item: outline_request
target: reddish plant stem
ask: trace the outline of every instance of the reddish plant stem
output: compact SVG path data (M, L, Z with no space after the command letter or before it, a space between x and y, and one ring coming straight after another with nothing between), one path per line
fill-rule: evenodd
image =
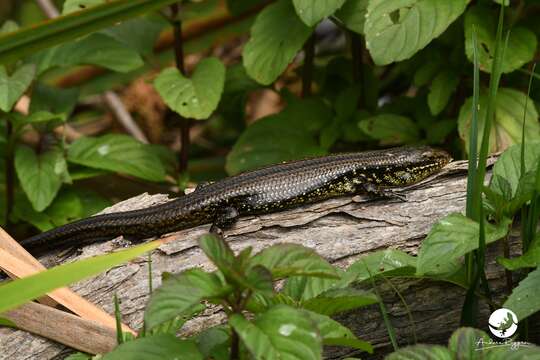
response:
M302 94L301 94L303 98L310 96L312 92L313 69L314 65L315 45L315 33L313 33L308 39L304 45L304 64L302 74Z
M178 18L179 10L178 2L170 6L172 14L172 20L174 40L174 49L176 65L177 69L185 76L184 54L182 32L182 21ZM189 158L190 140L189 136L191 125L191 120L178 115L180 122L180 131L181 145L179 159L179 172L183 173L187 171Z

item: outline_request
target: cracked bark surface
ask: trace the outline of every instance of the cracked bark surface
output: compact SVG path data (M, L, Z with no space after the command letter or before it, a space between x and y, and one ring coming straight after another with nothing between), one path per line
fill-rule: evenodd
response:
M226 238L235 252L252 245L255 252L277 243L296 243L312 248L335 265L344 268L369 252L389 248L399 249L415 255L419 245L435 222L449 213L464 211L466 184L466 162L453 162L434 178L417 185L406 193L407 201L391 200L372 200L365 196L339 198L278 213L243 218L230 230L225 232ZM380 283L383 297L401 345L413 342L413 332L421 343L446 343L452 331L458 327L465 291L457 286L446 283L415 279L393 281L408 305L415 323L414 332L406 309L393 289L386 283ZM71 289L113 314L113 293L120 299L124 322L134 329L140 329L144 309L148 296L148 272L147 255L125 264L114 268L93 278L73 285ZM160 283L160 274L165 271L178 272L194 267L212 270L212 266L197 246L197 239L209 230L209 224L168 235L172 240L152 253L153 284L156 288ZM0 332L0 359L52 359L64 357L70 350L60 345L22 331L2 328ZM337 319L349 327L360 337L371 342L376 348L376 358L392 349L377 305L340 315ZM66 257L54 252L39 259L48 267L66 261L71 261L105 253L126 245L125 241L116 239L110 241L85 247L82 253ZM496 298L504 294L504 270L495 263L495 256L502 255L502 247L497 243L489 248L487 275ZM217 308L209 308L199 317L188 322L183 329L184 335L193 334L204 328L221 322L225 317ZM148 195L144 194L108 208L110 212L141 208L167 201L167 195ZM329 348L325 355L328 359L354 355L346 348ZM489 310L486 304L482 303L479 328L486 330Z

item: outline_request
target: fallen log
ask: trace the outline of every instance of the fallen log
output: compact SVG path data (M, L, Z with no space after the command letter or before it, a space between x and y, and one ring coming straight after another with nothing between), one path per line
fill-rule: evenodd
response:
M369 252L389 248L398 249L414 254L434 223L449 213L464 211L466 192L466 162L455 162L448 165L440 174L411 188L407 193L407 202L392 199L374 200L366 196L344 197L277 213L243 218L231 229L224 233L234 252L251 245L255 252L276 243L294 243L312 248L335 265L344 268ZM391 287L381 282L382 295L401 346L412 342L415 333L418 342L445 344L452 331L458 327L465 290L448 283L414 279L393 281ZM91 279L75 284L70 288L112 314L114 293L120 298L123 321L135 330L141 328L143 312L148 298L148 257L143 257L114 268ZM211 271L212 266L197 246L197 239L209 230L209 224L177 232L166 237L167 243L151 254L153 284L158 287L162 271L177 272L196 266ZM0 330L0 359L51 359L60 357L70 351L66 347L23 331L4 328ZM363 339L370 341L376 348L375 359L392 350L378 307L373 306L348 313L337 318ZM61 252L50 253L39 260L48 267L66 261L71 261L109 252L127 244L124 240L116 239L110 241L85 247L81 253L66 256ZM504 271L494 260L496 255L502 255L502 248L497 244L488 248L487 275L496 298L505 295ZM216 308L209 308L201 316L188 322L182 331L185 336L224 320L223 313ZM144 194L113 206L108 211L122 211L145 207L167 201L167 196ZM347 348L327 349L326 358L337 358L353 355ZM487 331L488 306L484 303L480 304L479 327ZM397 288L407 304L407 309L393 287ZM414 320L414 326L410 323L409 314Z

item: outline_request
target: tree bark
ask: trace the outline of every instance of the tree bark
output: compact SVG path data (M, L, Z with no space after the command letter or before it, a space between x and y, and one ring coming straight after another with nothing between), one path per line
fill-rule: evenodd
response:
M365 196L339 198L278 213L243 218L230 230L224 234L235 252L252 245L255 252L276 243L296 243L312 248L335 265L344 268L369 252L389 248L399 249L414 254L434 223L449 213L464 211L466 192L466 162L454 162L447 166L440 174L406 191L407 201L391 200L372 200ZM457 286L446 283L415 279L392 281L406 301L411 312L418 342L446 344L452 331L459 327L460 313L465 291ZM133 329L140 329L144 308L148 299L148 257L144 256L125 264L114 268L91 279L73 285L72 289L109 312L113 312L113 296L116 292L121 302L122 319ZM209 230L209 224L167 235L169 242L152 253L152 280L155 288L160 285L161 272L178 272L194 267L212 270L212 266L197 246L197 239ZM0 359L51 359L60 357L70 351L58 344L22 331L0 328ZM373 359L392 350L377 306L373 306L344 314L337 318L363 339L370 341L377 349ZM407 311L400 299L387 283L381 282L382 295L401 346L413 342L413 332ZM39 259L48 267L60 263L105 253L126 245L125 241L117 239L85 247L81 253L66 257L55 252ZM496 299L505 295L504 269L495 263L495 256L502 256L502 246L497 243L489 248L487 262L487 276ZM223 321L225 315L216 308L209 308L199 317L188 322L183 329L183 335L194 334L202 329ZM113 206L107 211L124 211L129 209L140 208L167 201L167 196L144 194ZM353 355L350 350L343 348L328 348L325 357L336 358ZM484 303L480 303L480 328L487 331L488 306Z

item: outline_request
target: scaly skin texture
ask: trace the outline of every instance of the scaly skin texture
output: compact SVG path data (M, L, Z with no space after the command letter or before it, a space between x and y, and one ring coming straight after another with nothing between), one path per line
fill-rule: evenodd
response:
M140 239L151 237L207 223L211 223L220 228L224 228L232 224L237 217L243 215L268 213L340 196L362 193L370 193L381 196L391 195L391 189L404 187L415 183L438 171L452 159L446 152L427 147L402 147L383 150L341 154L284 163L247 172L197 188L195 192L164 204L138 210L116 213L99 215L73 222L24 240L20 243L26 248L37 249L76 246L113 238L120 235Z

